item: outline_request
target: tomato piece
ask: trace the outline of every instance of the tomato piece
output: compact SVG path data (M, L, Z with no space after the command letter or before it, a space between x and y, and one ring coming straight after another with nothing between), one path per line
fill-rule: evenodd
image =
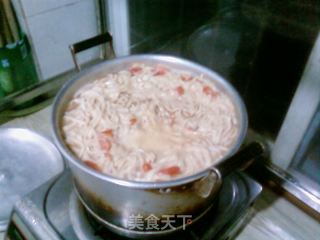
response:
M168 175L173 176L177 175L181 173L181 171L180 167L176 166L172 166L170 167L164 168L159 171L160 173Z
M112 145L110 137L111 139L113 136L113 130L111 129L110 129L103 131L98 137L98 138L100 146L102 149L103 150L107 153L110 151Z
M136 124L138 120L136 120L138 119L134 117L130 119L130 125L132 125Z
M101 133L105 136L109 137L113 137L113 130L111 129L109 129L104 131Z
M168 71L168 69L162 66L157 66L153 71L153 75L156 76L161 76L165 75Z
M101 145L101 146L105 151L109 152L111 148L112 145L110 141L109 140L105 140Z
M105 152L109 152L112 146L111 141L105 137L101 137L101 135L98 140L99 140L100 148L101 146L102 150L107 151Z
M83 161L85 165L97 171L101 171L101 169L96 163L89 160L85 160Z
M141 73L142 72L142 68L137 66L135 67L131 67L129 70L132 75L137 75Z
M183 73L180 77L182 81L191 81L193 77L190 75L184 74Z
M176 86L176 90L179 96L180 94L180 96L184 95L185 91L183 87L182 86L178 86L177 88Z
M152 168L151 164L149 163L144 163L142 167L143 171L146 172L150 171Z
M218 92L214 91L211 87L206 85L206 86L203 87L203 92L207 95L212 97L216 97L218 94Z

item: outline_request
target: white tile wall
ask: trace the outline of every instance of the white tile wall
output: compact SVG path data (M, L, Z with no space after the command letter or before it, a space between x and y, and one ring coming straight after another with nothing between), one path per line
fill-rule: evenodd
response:
M26 31L32 46L35 59L38 66L38 70L41 79L47 79L74 68L74 66L68 46L73 43L92 37L98 34L98 25L96 11L95 1L91 0L61 0L57 1L51 0L20 0L20 8L22 8L23 20L26 26ZM78 55L79 62L83 63L97 58L99 55L99 48L95 48L84 52Z
M20 0L24 10L26 16L28 17L46 12L47 11L51 11L55 9L63 7L67 5L71 5L77 2L82 1L80 0ZM93 0L88 0L91 1Z

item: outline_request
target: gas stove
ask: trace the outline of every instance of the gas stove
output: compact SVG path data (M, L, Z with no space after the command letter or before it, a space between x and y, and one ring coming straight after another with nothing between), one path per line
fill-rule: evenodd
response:
M54 239L58 240L65 239L93 239L97 240L104 239L110 239L115 240L128 239L111 232L93 219L86 211L77 197L73 189L73 183L70 171L67 169L63 173L44 184L37 189L31 192L15 204L6 235L6 239ZM231 239L247 221L250 215L250 210L252 205L262 190L262 186L244 173L240 172L235 172L224 179L223 185L216 202L215 206L196 222L185 229L165 238L172 239L183 238L192 240L219 239Z

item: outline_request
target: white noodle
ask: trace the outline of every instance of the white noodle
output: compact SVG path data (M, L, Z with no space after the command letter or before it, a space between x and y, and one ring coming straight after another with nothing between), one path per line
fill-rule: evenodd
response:
M234 106L230 99L211 82L206 80L203 75L195 76L157 66L153 67L135 63L130 69L111 74L87 84L78 90L69 104L63 118L63 130L66 142L78 158L95 166L104 173L128 180L145 181L164 181L185 176L191 175L207 168L223 157L228 151L238 135L238 125Z

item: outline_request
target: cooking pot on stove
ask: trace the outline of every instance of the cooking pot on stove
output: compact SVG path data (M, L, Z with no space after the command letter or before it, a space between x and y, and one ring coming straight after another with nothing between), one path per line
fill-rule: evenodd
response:
M166 234L185 228L186 225L196 221L212 207L216 195L220 188L225 175L263 153L264 145L255 142L249 145L242 150L238 151L246 135L247 127L247 114L245 106L237 91L224 79L215 72L196 63L175 57L160 55L146 54L148 55L135 55L108 60L81 72L64 85L56 97L53 108L52 119L54 138L56 144L69 164L74 180L74 188L80 200L89 213L106 226L116 232L127 236L141 238ZM100 173L88 167L74 155L65 143L62 131L62 119L68 103L80 87L111 72L117 72L130 67L134 63L144 63L153 66L160 64L174 69L187 71L195 75L203 74L205 78L214 82L219 89L229 96L234 104L240 129L236 140L225 157L209 168L190 176L185 177L170 181L160 182L138 182L121 179ZM164 218L168 220L168 216L172 218L170 223L175 226L169 228L148 230L146 225L151 216L155 220L165 223ZM135 223L135 226L129 225Z

